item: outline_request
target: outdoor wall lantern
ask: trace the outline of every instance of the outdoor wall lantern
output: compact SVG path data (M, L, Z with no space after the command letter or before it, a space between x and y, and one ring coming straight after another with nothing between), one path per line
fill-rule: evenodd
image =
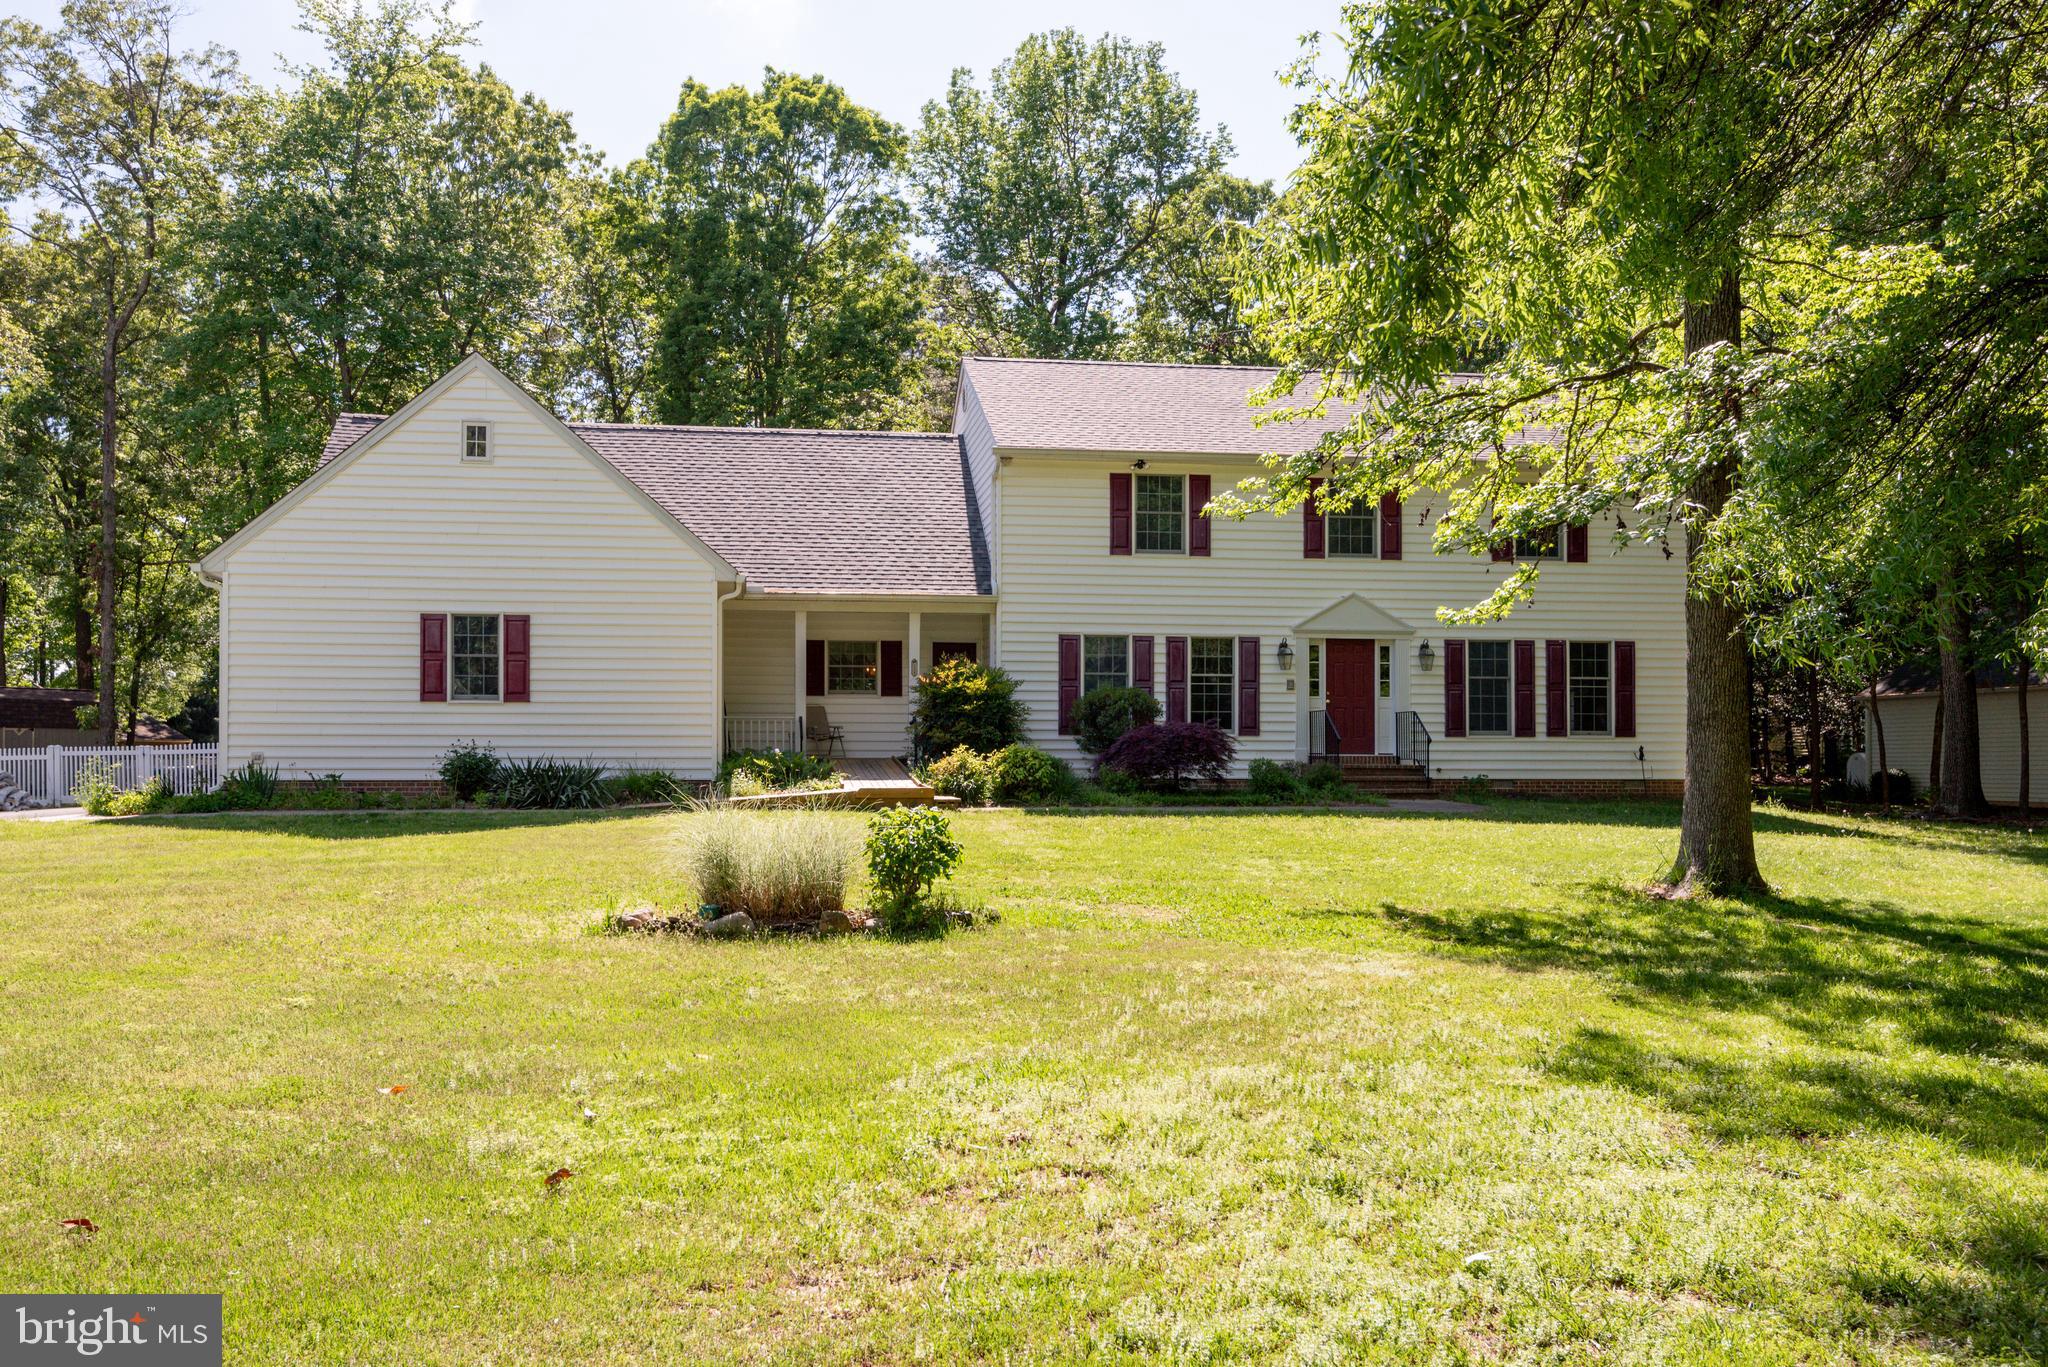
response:
M1295 653L1289 640L1283 636L1277 648L1277 658L1280 670L1284 673L1291 672L1294 663Z
M1435 657L1435 653L1427 638L1421 642L1418 652L1418 661L1421 672L1427 673L1432 670Z

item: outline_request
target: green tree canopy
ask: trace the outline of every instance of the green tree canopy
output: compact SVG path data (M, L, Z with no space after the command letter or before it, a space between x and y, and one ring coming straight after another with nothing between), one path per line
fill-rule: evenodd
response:
M984 91L965 68L954 72L945 98L926 104L912 160L925 226L943 262L997 298L1022 354L1067 357L1109 355L1128 327L1136 304L1155 281L1165 288L1190 281L1185 254L1200 247L1221 211L1256 212L1261 191L1220 179L1231 147L1226 133L1203 131L1194 94L1166 69L1162 47L1109 36L1092 44L1071 28L1029 37L992 74ZM1198 333L1213 301L1193 304L1184 298L1156 301L1152 320L1163 335Z
M907 249L908 210L895 186L908 148L903 132L823 79L768 71L759 92L687 82L658 140L622 183L640 213L639 258L654 295L658 321L651 386L654 412L668 422L784 426L872 425L903 386L920 304L919 275Z

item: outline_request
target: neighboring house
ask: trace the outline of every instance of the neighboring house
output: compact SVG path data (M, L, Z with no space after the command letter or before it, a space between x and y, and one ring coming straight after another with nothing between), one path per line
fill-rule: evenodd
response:
M1337 515L1205 519L1204 500L1258 470L1261 452L1315 438L1316 424L1257 427L1245 397L1273 372L1249 368L971 359L964 363L952 435L563 424L483 360L471 357L392 417L343 416L313 476L201 562L222 596L222 760L390 782L426 779L451 741L479 738L509 753L585 756L705 777L726 749L800 744L806 708L824 707L852 756L902 755L914 676L951 653L1001 665L1018 679L1033 742L1077 760L1065 713L1086 689L1125 681L1158 693L1169 716L1216 723L1237 736L1239 763L1336 753L1426 762L1439 781L1479 774L1532 791L1677 793L1684 768L1683 562L1652 546L1616 547L1611 515L1513 549L1547 561L1534 601L1502 624L1446 630L1435 609L1485 598L1516 556L1435 555L1429 547L1440 496Z
M95 729L81 728L77 719L81 709L96 709L98 698L93 690L33 687L0 687L0 748L54 745L93 746L100 744L100 733ZM187 745L192 741L160 719L144 715L136 717L133 744L152 746ZM118 739L127 742L125 732Z
M1910 776L1918 793L1931 791L1934 756L1934 722L1940 699L1938 671L1925 667L1894 670L1876 686L1877 713L1883 729L1885 762ZM2019 801L2020 696L2016 671L2005 665L1985 665L1976 671L1981 779L1987 802L2015 806ZM2048 682L2037 672L2030 674L2026 696L2031 733L2048 723ZM1870 715L1870 692L1863 693L1866 774L1875 769L1877 754L1876 725ZM2030 798L2038 801L2044 785L2037 768L2030 780Z

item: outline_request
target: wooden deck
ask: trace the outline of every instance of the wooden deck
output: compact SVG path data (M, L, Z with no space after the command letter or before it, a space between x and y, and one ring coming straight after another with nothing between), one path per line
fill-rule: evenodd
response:
M771 807L797 805L839 805L872 807L933 805L936 798L934 791L913 779L902 762L892 758L853 757L833 760L833 768L841 776L842 788L839 792L804 794L764 794L754 797L732 799L738 805Z

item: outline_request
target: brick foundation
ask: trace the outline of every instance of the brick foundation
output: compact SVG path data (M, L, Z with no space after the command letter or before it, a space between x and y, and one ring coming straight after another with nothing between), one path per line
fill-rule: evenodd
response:
M1552 798L1580 800L1645 800L1668 801L1683 800L1685 780L1505 778L1492 778L1488 786L1494 796ZM1432 795L1445 798L1455 797L1462 780L1439 777L1431 781Z
M343 779L339 780L338 786L345 791L367 793L397 793L407 797L447 795L446 785L439 779ZM280 789L311 790L327 787L325 780L295 779L284 779L279 782Z

